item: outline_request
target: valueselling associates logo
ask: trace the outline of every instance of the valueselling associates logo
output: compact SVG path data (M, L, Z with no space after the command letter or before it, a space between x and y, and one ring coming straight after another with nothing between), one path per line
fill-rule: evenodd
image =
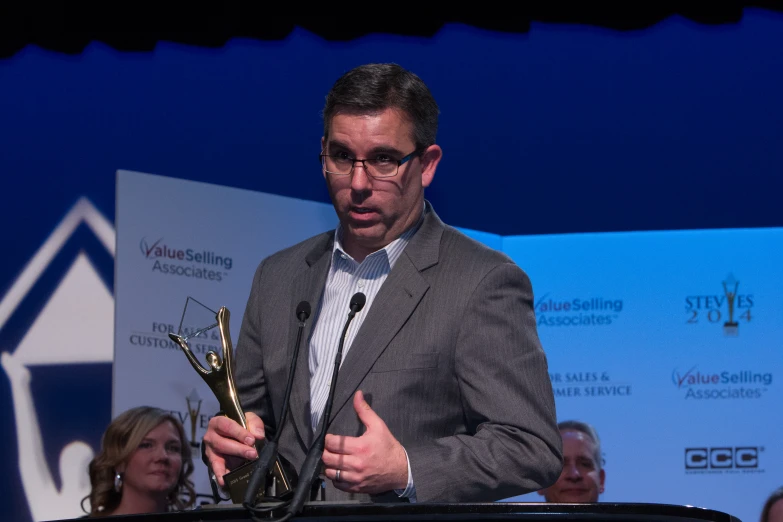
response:
M684 399L703 400L756 399L764 396L773 382L773 374L769 372L760 372L748 370L726 370L718 371L702 370L695 366L685 371L676 368L672 373L672 380L677 389L683 391Z
M728 474L751 473L762 473L766 472L761 466L761 460L766 448L762 446L722 446L718 447L691 447L685 449L685 459L684 466L687 474Z
M545 294L534 303L538 327L546 327L595 326L610 325L617 320L624 307L624 303L622 299L599 297L592 297L565 299L561 299Z
M721 283L719 291L705 294L686 296L685 301L686 323L690 325L704 324L722 326L724 335L734 337L739 335L740 326L751 322L755 296L751 293L739 293L740 282L730 273Z
M151 243L145 237L140 240L140 250L146 259L153 260L152 271L168 275L210 280L219 282L228 275L233 266L233 258L209 250L189 248L181 248L170 245L160 238Z

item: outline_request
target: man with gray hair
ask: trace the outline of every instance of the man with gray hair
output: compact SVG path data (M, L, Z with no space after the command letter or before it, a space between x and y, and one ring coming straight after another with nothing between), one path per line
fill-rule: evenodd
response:
M545 497L547 502L558 503L592 503L597 502L600 494L604 492L605 475L600 440L596 431L592 426L584 422L573 420L558 423L563 443L563 469L556 483L545 489L540 490L539 494Z

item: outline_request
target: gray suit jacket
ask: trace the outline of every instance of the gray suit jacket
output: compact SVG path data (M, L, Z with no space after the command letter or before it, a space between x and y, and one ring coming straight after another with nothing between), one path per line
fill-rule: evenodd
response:
M457 502L494 501L547 487L557 479L562 468L561 445L546 358L537 336L531 284L525 273L508 257L473 240L442 222L427 204L429 210L422 225L396 263L367 313L339 371L329 433L359 437L364 429L352 407L352 396L358 388L408 453L418 501ZM279 419L298 326L294 308L304 299L317 309L329 270L334 231L314 237L262 260L256 272L236 348L236 384L243 408L260 414L267 426L267 436L271 437ZM306 327L296 369L289 416L280 439L279 453L299 470L314 436L310 426L308 344L311 322ZM371 497L340 492L327 481L326 500L390 501L397 497L394 493Z

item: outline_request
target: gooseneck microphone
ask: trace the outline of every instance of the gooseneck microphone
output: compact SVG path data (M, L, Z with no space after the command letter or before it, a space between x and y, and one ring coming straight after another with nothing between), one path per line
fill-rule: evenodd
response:
M297 336L290 366L281 416L273 440L267 442L260 454L246 490L243 505L250 510L256 504L255 500L272 463L277 456L278 444L287 416L292 388L304 326L311 313L311 305L306 301L301 301L296 307L296 316L299 321Z
M321 429L309 451L299 474L299 479L292 500L288 506L285 520L299 513L311 489L313 481L317 477L321 458L324 450L325 438L334 399L337 378L342 359L342 355L345 338L350 324L357 313L362 310L366 302L366 296L359 291L350 298L350 311L341 335L340 340L335 358L334 367L330 383L328 396L321 419Z

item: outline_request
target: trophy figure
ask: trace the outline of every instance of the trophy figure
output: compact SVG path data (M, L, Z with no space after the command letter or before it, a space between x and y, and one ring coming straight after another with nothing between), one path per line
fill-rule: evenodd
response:
M188 297L183 314L178 334L169 333L169 337L179 345L193 367L210 388L218 401L222 413L247 429L246 417L238 397L233 375L232 358L233 347L230 336L229 325L230 312L225 306L216 313L193 298ZM259 491L257 499L272 498L282 499L292 493L295 486L290 479L296 475L288 463L278 457L273 464L270 472ZM245 463L223 476L225 485L233 502L239 504L243 502L248 483L254 468L255 459ZM197 360L188 343L189 339L203 339L214 327L218 328L222 351L222 357L212 349L205 354L208 369ZM197 328L189 327L186 321L186 314L189 321L196 317ZM259 455L266 441L256 441L256 449ZM192 303L189 311L187 306Z
M199 448L200 444L196 439L196 431L198 416L200 411L202 400L194 388L186 398L187 407L191 430L190 445L195 448Z
M724 334L727 336L738 336L738 322L734 321L734 309L738 286L739 282L735 280L732 274L729 274L726 280L722 282L728 305L728 320L724 324Z

